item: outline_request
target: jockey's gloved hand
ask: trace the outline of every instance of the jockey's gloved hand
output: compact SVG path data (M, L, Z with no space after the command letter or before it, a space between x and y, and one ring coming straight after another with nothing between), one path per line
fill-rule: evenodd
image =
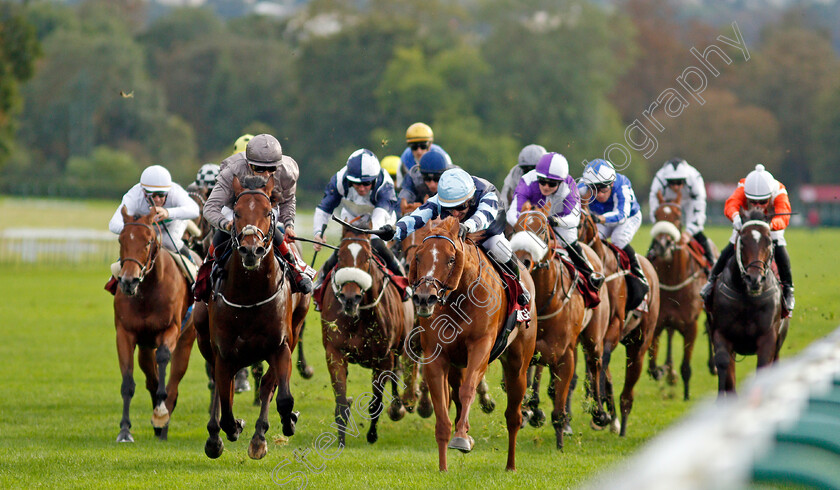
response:
M553 216L553 215L548 217L548 222L551 227L558 227L561 225L561 221L557 216Z
M459 226L459 230L458 235L462 240L466 238L470 231L466 224L460 222Z
M736 231L740 231L743 225L742 222L741 216L737 213L733 218L732 222L733 226L733 227Z
M395 234L395 229L391 224L386 224L376 231L380 238L385 241L389 241L392 240Z

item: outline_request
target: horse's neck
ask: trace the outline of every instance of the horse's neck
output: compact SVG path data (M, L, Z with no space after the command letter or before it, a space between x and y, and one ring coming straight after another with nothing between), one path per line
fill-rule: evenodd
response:
M241 260L235 253L230 256L226 267L228 272L226 281L227 285L227 289L234 291L246 291L250 289L267 287L272 289L275 288L278 281L279 264L278 259L274 256L273 251L270 251L262 260L259 267L253 270L249 270L244 267Z
M686 278L695 272L698 267L687 248L690 245L685 245L681 247L675 247L672 253L672 260L666 261L661 257L657 257L657 261L662 265L657 269L661 279L667 282L680 281Z
M609 254L613 256L613 263L617 263L614 256L614 253L610 250L608 255L608 248L607 246L596 233L592 243L591 247L601 260L605 268L606 268L610 260Z
M472 294L468 293L479 280L483 287L490 294L496 294L499 290L504 289L504 283L502 278L493 275L497 274L491 260L480 248L477 244L473 244L464 246L463 253L466 261L468 257L477 257L477 263L473 264L465 264L458 285L455 290L457 293Z

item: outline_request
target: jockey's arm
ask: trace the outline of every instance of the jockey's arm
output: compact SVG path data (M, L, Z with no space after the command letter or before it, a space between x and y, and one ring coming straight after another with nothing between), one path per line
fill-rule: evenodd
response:
M203 217L214 227L221 230L229 230L231 225L230 220L222 214L222 209L226 206L232 208L234 198L234 194L232 189L233 175L230 166L220 172L215 185L203 208Z
M789 225L791 209L791 206L788 194L786 190L782 184L779 184L781 189L779 194L775 198L773 202L773 209L775 214L781 214L778 216L774 216L771 222L771 230L775 231L784 230Z
M166 214L165 218L170 218L174 220L188 220L198 218L200 214L200 209L198 205L189 195L184 189L179 186L173 184L169 192L164 208Z
M418 208L422 203L410 203L404 198L402 198L400 203L401 213L403 215L409 214Z
M480 200L475 213L463 222L471 234L489 228L496 218L499 207L498 195L494 192L487 192Z

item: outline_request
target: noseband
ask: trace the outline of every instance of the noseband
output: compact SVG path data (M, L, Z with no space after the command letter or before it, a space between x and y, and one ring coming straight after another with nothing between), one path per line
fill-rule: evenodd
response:
M263 232L260 228L252 224L248 224L237 234L233 235L233 248L238 249L241 245L241 240L248 236L257 235L261 238L263 247L267 252L261 256L265 256L272 247L272 242L276 226L276 218L273 211L270 211L271 220L270 228L268 233ZM271 210L271 199L266 193L260 190L245 190L236 196L233 205L234 208L241 197L247 194L254 194L264 196L269 202L269 206ZM232 229L236 230L236 218L234 213L233 225Z
M770 230L770 226L767 222L759 220L751 220L744 223L743 224L741 233L738 235L735 249L736 253L736 261L740 271L742 278L747 276L747 270L754 267L759 269L760 276L765 276L770 268L770 263L772 262L774 255L774 250L772 246L770 248L770 253L767 260L755 260L749 263L745 266L743 262L741 252L742 246L741 237L745 229L749 226L758 226L765 229L769 232Z
M152 231L154 237L146 243L150 248L146 261L143 263L136 259L131 257L124 258L120 256L120 266L122 267L125 262L132 262L137 263L140 267L140 272L139 281L142 282L145 277L152 269L156 261L158 247L152 247L151 245L159 242L159 238L153 226L148 224L135 222L124 223L124 226L142 226Z
M429 284L437 290L437 295L440 301L441 305L446 305L447 302L454 289L446 284L449 280L455 268L449 270L449 273L443 282L434 277L429 275L421 277L413 286L413 290L416 291L418 287L424 284ZM457 247L453 240L447 236L443 235L431 235L424 238L423 243L428 240L434 238L443 239L449 242L457 253Z

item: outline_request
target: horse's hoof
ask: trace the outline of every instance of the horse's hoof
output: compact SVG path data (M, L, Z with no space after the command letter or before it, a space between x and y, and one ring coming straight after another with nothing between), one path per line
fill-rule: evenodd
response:
M529 421L530 425L535 428L541 427L545 423L546 417L544 411L538 408L533 411L533 414Z
M121 443L126 442L133 443L135 442L129 430L125 429L126 430L121 430L116 440L116 442Z
M659 367L648 370L648 373L653 380L655 381L659 381L662 377L662 373L661 368L660 369Z
M488 395L484 395L486 396L481 397L479 401L480 401L480 405L483 412L488 414L493 412L495 408L495 401Z
M667 384L671 386L675 386L677 383L677 375L676 371L672 370L671 369L668 373L666 380Z
M522 416L522 420L520 425L520 429L523 429L529 422L533 416L533 413L530 409L522 408L521 412Z
M299 364L297 365L300 376L304 379L309 379L313 377L314 373L314 369L311 365L307 365L303 366Z
M153 411L151 422L154 428L161 428L167 425L170 419L170 415L164 403L160 403Z
M452 449L456 449L464 453L469 453L473 449L475 442L473 438L468 435L467 438L457 437L452 438L449 443L448 448Z
M221 456L224 449L223 441L218 437L213 438L209 437L205 444L205 455L212 459L216 459Z
M570 424L570 423L567 422L564 426L563 430L563 434L566 435L572 435L575 433L574 432Z
M168 437L168 425L161 428L154 428L154 432L156 437L160 440L163 441L167 441Z
M601 431L605 429L606 425L598 425L594 419L590 420L590 428L593 430L597 431Z
M390 405L388 414L390 419L393 421L398 421L402 419L406 414L406 410L401 401L396 399Z
M423 418L429 418L434 412L433 406L430 402L426 403L421 401L421 402L418 406L418 415Z
M609 426L610 430L610 432L623 435L622 427L620 422L616 417Z
M259 460L263 458L267 453L267 447L266 440L255 436L251 441L248 450L248 454L251 459Z
M282 431L284 436L289 437L293 436L295 433L295 428L299 415L299 411L292 411L288 417L282 417Z
M245 422L243 419L235 419L234 427L232 431L225 431L227 437L230 442L234 442L238 440L239 436L242 432L244 430Z
M375 431L369 431L367 434L367 442L371 444L377 442L378 438L378 433Z
M261 406L261 401L259 397L259 396L255 396L253 404L255 406ZM258 393L256 394L258 395Z

